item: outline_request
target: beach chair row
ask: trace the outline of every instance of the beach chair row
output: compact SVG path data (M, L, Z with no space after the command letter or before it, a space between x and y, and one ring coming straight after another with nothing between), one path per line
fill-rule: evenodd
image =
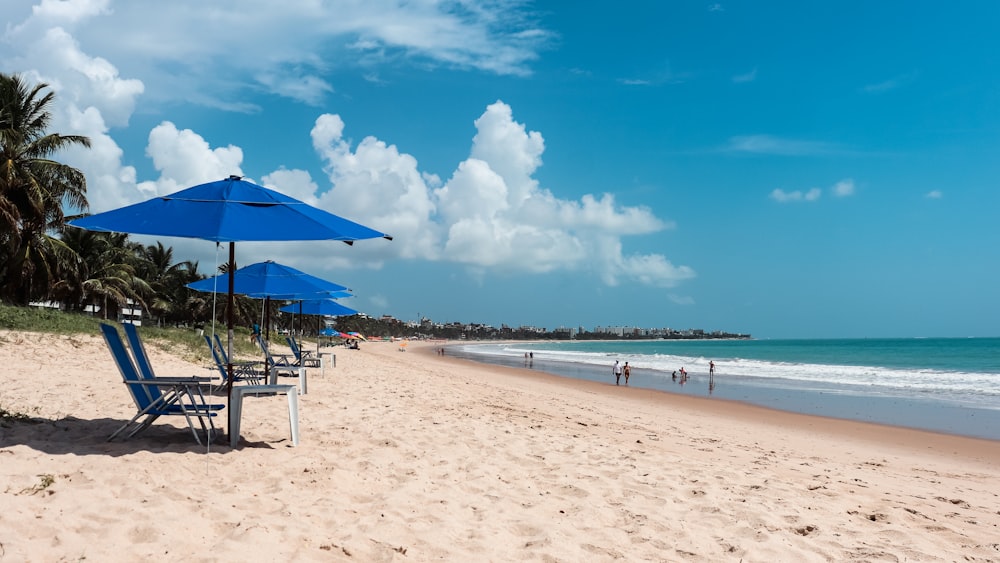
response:
M206 390L212 392L212 378L198 377L156 377L135 325L125 323L123 328L131 350L131 357L115 325L101 323L101 330L109 349L136 407L136 414L108 437L109 442L121 434L126 440L143 431L161 416L183 416L196 441L201 444L203 434L207 443L212 441L219 435L213 420L226 405L209 403L206 399ZM299 444L297 387L293 385L261 384L259 379L248 377L248 384L234 387L230 396L229 423L230 445L235 448L238 443L243 399L248 396L271 396L282 394L288 397L290 431L293 444ZM218 364L219 358L213 349L213 357Z

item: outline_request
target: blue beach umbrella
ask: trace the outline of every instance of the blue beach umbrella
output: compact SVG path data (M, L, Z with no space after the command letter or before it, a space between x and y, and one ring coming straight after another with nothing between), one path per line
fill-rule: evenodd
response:
M255 298L293 299L300 295L329 294L348 295L349 289L345 286L316 277L291 267L271 261L265 261L240 268L234 272L233 293ZM187 287L202 292L220 292L217 288L229 288L229 273L224 273L216 276L188 284Z
M302 315L327 316L343 316L356 315L358 311L345 306L330 298L322 298L320 299L306 299L281 307L278 311ZM319 343L317 338L317 354L319 349Z
M352 245L355 240L382 238L391 240L391 236L309 205L301 201L245 180L235 175L226 179L198 185L167 195L124 207L70 221L69 225L94 231L113 232L201 239L229 243L229 271L235 271L235 241L281 241L340 240ZM234 276L228 279L227 325L230 355L232 359ZM227 366L227 392L230 397L234 371L230 362Z
M281 307L279 310L283 312L296 313L308 315L325 316L347 316L357 314L358 311L345 306L332 299L309 299Z
M288 300L310 298L335 298L351 296L347 287L317 277L288 266L271 261L265 261L240 268L234 272L233 293L265 300L264 313L270 312L266 302L272 299ZM190 283L186 287L202 292L215 293L224 293L229 283L229 273L224 273L213 277ZM264 326L270 327L269 320L265 319Z

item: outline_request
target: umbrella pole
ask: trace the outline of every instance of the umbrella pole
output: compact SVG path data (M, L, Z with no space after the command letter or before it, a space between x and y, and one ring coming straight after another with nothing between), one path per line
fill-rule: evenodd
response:
M267 337L266 340L269 344L270 340L270 296L265 296L264 304L265 308L264 316L265 316L265 328ZM264 363L264 382L270 382L270 366L265 354ZM262 342L262 348L261 352L263 353L263 339Z
M233 341L234 337L233 324L235 265L235 242L229 242L229 266L227 308L227 327L228 341L227 384L227 413L231 408L232 388L234 377L232 360L233 356ZM231 417L227 417L227 435L231 435L232 430L231 425Z

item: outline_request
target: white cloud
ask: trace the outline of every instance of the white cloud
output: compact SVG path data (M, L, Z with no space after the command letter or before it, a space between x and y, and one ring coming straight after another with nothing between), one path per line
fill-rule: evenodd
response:
M270 187L279 187L282 192L294 198L315 206L319 205L319 187L308 172L303 170L291 170L283 168L265 175L261 178L263 185Z
M521 75L549 35L516 18L503 2L457 8L452 4L385 0L333 7L317 4L275 5L265 2L220 1L202 18L188 16L203 7L193 0L164 3L141 0L115 3L98 0L44 0L38 4L14 0L9 13L23 15L21 24L8 24L0 42L0 71L23 71L29 80L50 82L59 103L51 129L67 134L84 134L92 139L93 149L68 151L66 161L86 173L91 211L99 212L234 174L243 175L243 148L234 145L214 146L201 133L164 119L149 131L145 152L156 174L142 179L129 163L141 155L126 155L110 132L128 126L141 97L144 112L156 112L163 102L191 102L251 112L256 106L236 94L245 87L263 88L276 94L315 103L334 86L320 77L335 58L321 49L356 49L368 54L381 50L387 58L401 53L429 62ZM460 263L474 273L568 271L590 273L612 285L628 281L668 288L696 275L690 267L673 265L662 253L627 254L620 239L628 235L646 235L674 227L645 207L621 205L611 193L588 194L576 199L562 199L540 185L536 176L545 148L544 137L514 120L512 109L498 100L477 118L469 154L446 180L420 170L416 158L371 135L356 144L344 137L344 120L330 113L317 118L310 135L328 177L317 180L307 170L279 168L263 175L259 182L345 217L394 235L393 243L356 245L346 257L341 243L298 245L259 242L241 249L241 263L277 256L294 264L324 256L323 267L376 266L388 258ZM205 245L199 240L173 244L179 255ZM286 85L301 78L293 91Z
M835 197L845 197L853 195L855 192L855 185L853 179L846 179L838 182L831 188Z
M46 57L44 48L25 55L25 43L48 43L55 39L35 40L57 32L79 44L80 50L95 53L94 61L114 56L117 67L146 85L150 97L162 103L180 101L239 111L256 111L241 100L248 89L265 91L316 105L335 87L324 79L331 69L364 67L389 61L473 69L499 74L529 75L530 65L553 36L536 25L522 3L493 2L471 5L423 0L374 0L367 2L270 2L262 0L217 0L207 9L201 0L125 0L41 0L4 0L4 12L8 19L6 30L0 30L0 70L7 72L36 67L33 60Z
M880 82L866 85L861 88L862 92L870 94L880 94L894 90L908 85L914 81L919 75L915 72L911 72L900 75L891 78Z
M384 250L405 258L436 259L440 251L440 226L433 223L432 216L436 209L430 195L429 178L419 172L415 158L374 137L365 137L353 151L350 142L343 138L344 124L340 116L327 114L318 118L311 132L314 148L325 163L331 188L320 196L318 205L329 211L393 235L394 242Z
M835 148L828 143L781 138L768 135L749 135L747 136L735 136L730 139L724 150L734 152L743 152L759 154L767 154L789 156L798 156L834 153Z
M815 201L820 198L822 191L818 188L812 188L804 192L800 190L796 190L788 192L780 189L775 189L771 192L770 197L781 203L808 201Z
M242 176L241 164L243 157L242 149L232 145L213 149L200 135L189 129L179 130L173 123L166 121L155 127L150 133L146 153L151 158L156 169L161 173L157 180L141 184L139 188L153 195L165 195L189 186L225 178L233 174Z
M770 193L770 197L775 200L782 203L812 201L820 199L823 191L819 188L814 187L807 190L799 190L787 191L780 189L775 189ZM829 189L835 197L845 197L852 196L855 192L855 182L851 179L846 179L838 182Z
M107 12L111 0L43 0L31 9L36 16L71 21L77 21L87 17Z
M693 297L674 294L669 294L668 299L674 303L680 305L689 306L695 304L695 301Z
M943 197L943 193L939 190L933 190L929 192L924 196L930 199L939 199Z
M738 75L732 77L732 81L735 83L744 83L751 82L755 80L757 75L757 68L755 68L750 71L746 73Z
M470 267L470 273L492 268L508 272L595 271L606 283L616 284L625 279L649 285L670 286L694 276L692 268L674 265L660 254L626 256L622 251L620 236L646 234L673 227L673 223L661 220L645 207L618 206L612 194L582 196L579 200L565 200L540 187L534 175L542 161L544 138L513 119L511 108L502 102L491 104L478 119L469 158L459 164L449 179L441 185L436 177L420 174L415 158L371 136L362 140L354 151L344 136L344 123L338 115L324 115L318 119L312 133L314 145L325 161L332 189L321 197L321 205L336 213L373 226L394 236L391 251L402 257L456 262Z

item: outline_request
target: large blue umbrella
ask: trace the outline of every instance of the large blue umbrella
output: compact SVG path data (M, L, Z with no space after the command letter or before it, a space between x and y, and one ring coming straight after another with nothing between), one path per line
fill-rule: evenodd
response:
M226 179L199 185L132 205L70 221L70 225L88 230L203 239L218 242L229 242L229 271L235 271L235 241L279 241L340 240L351 244L356 240L375 238L392 239L389 235L332 214L280 193L243 180L237 175ZM234 277L229 277L227 323L230 355L232 359ZM233 370L231 362L227 366L227 393L231 396Z
M157 197L140 203L74 220L68 224L90 230L202 239L218 242L253 241L356 240L375 238L391 238L386 234L335 215L280 193L243 180L238 176L230 176L228 179L202 184L165 196Z

